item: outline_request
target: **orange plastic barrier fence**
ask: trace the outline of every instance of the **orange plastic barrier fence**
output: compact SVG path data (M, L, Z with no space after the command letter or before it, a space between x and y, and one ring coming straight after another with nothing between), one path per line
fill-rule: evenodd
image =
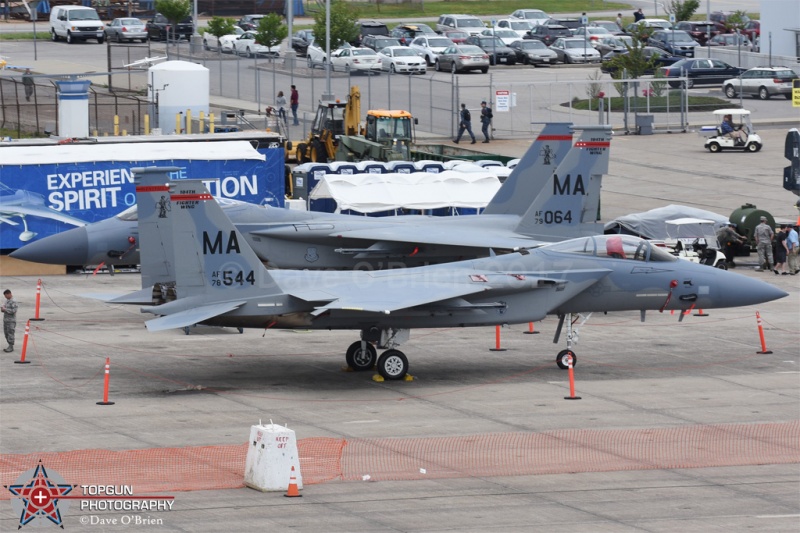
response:
M800 420L785 423L713 425L650 429L608 430L561 430L538 433L505 433L435 438L359 439L309 438L298 441L303 484L321 483L335 479L359 480L366 474L373 480L412 480L416 479L527 475L654 469L670 469L800 463ZM92 450L5 455L0 458L0 480L3 485L13 484L22 472L34 468L40 459L48 469L58 472L67 483L132 485L137 494L242 487L247 444L236 445L153 449L124 451ZM4 490L0 499L9 499L11 494Z

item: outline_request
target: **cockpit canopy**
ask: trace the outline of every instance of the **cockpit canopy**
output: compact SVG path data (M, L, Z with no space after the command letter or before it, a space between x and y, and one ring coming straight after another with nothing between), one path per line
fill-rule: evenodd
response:
M646 240L637 237L625 235L599 235L574 239L545 246L544 249L562 253L572 253L598 257L603 257L648 262L670 262L679 260L674 256Z

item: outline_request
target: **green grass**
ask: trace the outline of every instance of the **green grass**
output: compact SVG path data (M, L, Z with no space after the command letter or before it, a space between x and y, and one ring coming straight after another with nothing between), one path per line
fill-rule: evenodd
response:
M18 133L16 129L0 128L0 138L9 137L13 139L22 138L30 138L47 137L42 134L38 135L24 130L21 133L21 137L17 137L17 133Z
M651 113L679 113L681 102L680 91L670 91L669 104L666 96L656 97L650 97L648 109L647 99L641 95L637 98L630 101L631 111L635 106L640 113L646 110ZM688 100L689 111L707 111L735 107L730 101L714 97L700 96L690 96ZM584 99L572 102L573 109L582 110L598 110L598 99ZM620 97L613 97L605 100L606 107L610 103L612 112L624 112L624 99ZM569 106L565 102L564 106Z
M527 0L445 0L433 2L388 4L359 2L353 2L349 4L358 10L360 18L365 19L397 18L410 20L420 16L430 17L448 13L468 14L480 16L494 15L503 16L509 15L517 9L540 9L549 14L613 10L622 11L627 10L632 12L633 8L629 5L624 3L604 2L600 0L538 0L534 2ZM313 17L313 12L317 6L313 3L305 5L306 14Z
M0 33L0 41L7 40L33 40L34 36L34 32L10 32L8 33ZM50 36L49 32L36 32L37 39L42 40L50 40Z

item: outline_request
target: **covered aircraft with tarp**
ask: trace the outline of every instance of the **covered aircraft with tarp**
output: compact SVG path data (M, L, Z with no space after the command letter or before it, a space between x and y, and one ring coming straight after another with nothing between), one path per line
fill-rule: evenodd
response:
M605 224L604 229L604 234L624 234L635 235L646 239L665 240L669 237L667 222L677 219L690 218L709 220L713 221L715 230L722 228L729 223L728 217L723 216L710 211L686 206L672 204L667 206L640 213L635 213L619 217Z

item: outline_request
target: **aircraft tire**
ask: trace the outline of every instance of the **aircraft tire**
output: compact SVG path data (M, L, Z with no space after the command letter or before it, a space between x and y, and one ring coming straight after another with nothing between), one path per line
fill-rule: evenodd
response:
M346 350L346 362L349 367L355 371L365 371L369 370L375 366L377 359L377 352L374 346L370 343L366 343L366 351L363 351L361 346L362 342L360 341L356 341Z
M378 359L377 364L377 369L380 375L386 380L401 380L406 376L409 368L408 360L403 352L393 349L385 351Z
M556 363L560 369L568 369L567 355L572 355L572 365L574 369L577 363L577 357L574 351L565 349L559 352L556 358Z

